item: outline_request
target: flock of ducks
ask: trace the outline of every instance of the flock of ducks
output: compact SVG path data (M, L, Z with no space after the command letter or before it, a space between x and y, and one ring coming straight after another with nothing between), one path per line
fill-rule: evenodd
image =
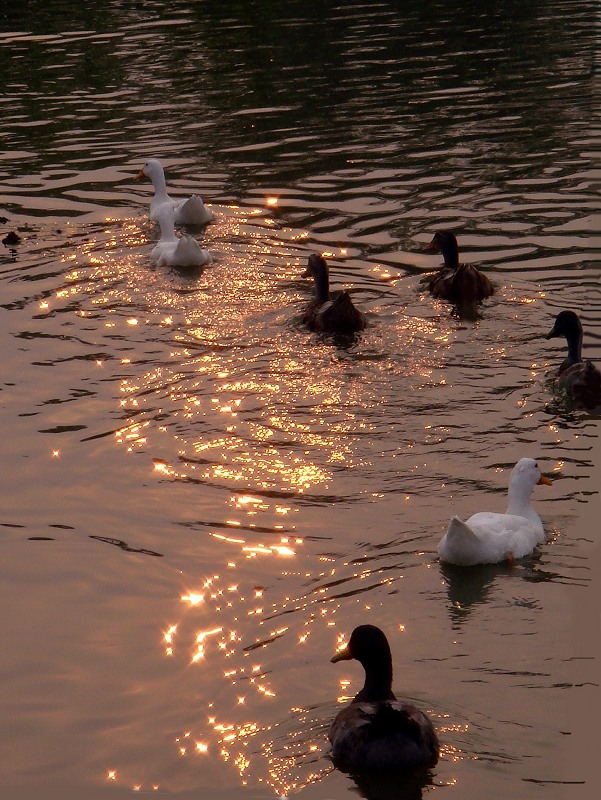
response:
M158 265L179 268L203 267L212 261L209 251L203 248L193 236L185 234L178 237L175 226L202 227L214 220L214 214L195 193L186 199L175 201L168 194L164 169L159 159L150 159L136 176L136 180L150 179L155 191L150 204L150 219L159 223L161 238L151 251L151 257ZM443 230L435 233L431 242L424 248L424 252L441 252L445 266L426 279L428 289L433 296L447 301L455 307L461 317L474 318L479 304L495 293L495 288L490 279L474 266L460 263L456 236L450 231ZM302 322L308 329L329 334L354 335L368 325L365 315L355 307L349 293L345 290L332 294L329 285L329 269L326 261L321 255L311 254L305 276L313 278L315 292L302 317ZM565 336L569 354L558 370L558 385L578 405L591 410L601 405L601 372L589 361L582 358L582 326L577 315L571 311L563 311L557 317L553 328L546 338Z
M383 631L372 625L362 625L354 629L346 647L336 653L330 661L357 659L365 670L364 686L347 707L337 714L328 732L333 763L345 771L356 773L392 770L405 773L426 770L436 765L439 757L438 737L428 716L412 704L396 698L392 691L392 659L389 644ZM513 561L529 555L545 538L543 523L531 504L534 486L552 484L532 458L522 458L511 471L508 490L508 505L505 513L479 512L465 520L453 515L437 549L441 561L460 566ZM201 226L213 220L213 214L196 195L177 203L168 196L163 167L157 159L150 159L138 174L137 179L149 178L155 189L149 217L159 223L161 235L151 254L156 264L178 267L204 266L212 257L191 235L176 235L176 225ZM426 281L432 295L452 303L462 316L473 315L478 304L495 293L493 283L473 265L460 264L456 237L449 231L438 231L424 251L442 253L444 266ZM314 279L315 295L303 314L302 322L310 330L351 336L367 326L366 316L355 307L348 292L330 293L328 264L321 255L311 254L305 275ZM591 410L601 404L601 373L591 362L582 360L582 325L574 311L561 311L546 339L565 336L569 354L558 370L558 384L580 405Z
M494 285L482 272L472 265L459 263L458 247L456 238L451 231L438 231L423 252L442 252L445 266L425 280L432 295L450 302L455 307L462 318L475 318L477 306L495 292ZM583 360L582 355L583 328L576 312L566 310L558 314L553 328L545 338L565 337L568 348L568 355L557 371L558 385L568 396L575 405L590 410L601 406L601 371L589 360ZM313 276L315 288L314 298L305 310L302 321L311 330L332 334L353 335L367 326L366 317L354 305L348 291L342 291L333 296L329 289L329 272L327 263L322 256L311 254L305 276Z
M406 772L427 770L436 764L439 756L439 742L432 723L425 713L406 701L398 700L392 692L392 659L386 635L378 628L370 624L355 628L346 647L334 655L332 662L356 658L365 669L365 685L347 707L338 713L328 732L332 760L338 768L351 772L369 772L383 770ZM457 516L452 517L447 530L438 546L440 561L462 566L518 560L531 553L546 538L542 522L530 503L535 485L551 485L551 480L542 474L535 460L531 458L522 458L511 471L508 493L508 505L506 513L478 512L464 522Z

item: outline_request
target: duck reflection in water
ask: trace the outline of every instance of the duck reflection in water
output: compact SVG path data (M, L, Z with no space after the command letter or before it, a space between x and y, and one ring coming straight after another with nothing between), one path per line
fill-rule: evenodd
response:
M392 656L386 636L380 629L372 625L362 625L354 629L347 646L333 656L332 662L357 659L365 669L365 685L347 707L341 710L332 723L328 735L332 747L330 755L335 766L352 777L363 796L372 800L390 798L420 798L422 787L432 782L429 769L438 762L439 750L438 737L430 720L425 713L406 701L397 699L392 691Z
M369 800L422 800L424 787L433 785L433 777L431 771L427 770L421 774L409 775L403 772L398 773L390 772L375 774L349 774L356 786L359 796Z
M449 615L452 621L460 624L466 622L475 607L487 602L496 578L501 575L511 573L516 569L515 565L509 562L504 562L499 564L485 564L475 566L468 570L456 565L441 563L440 568L445 581L449 603Z

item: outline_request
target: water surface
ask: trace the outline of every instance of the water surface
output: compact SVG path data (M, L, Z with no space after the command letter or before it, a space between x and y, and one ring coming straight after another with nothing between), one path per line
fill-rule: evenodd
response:
M563 357L563 343L543 339L559 309L574 308L584 320L586 355L598 361L601 351L601 299L594 236L598 203L593 167L600 136L592 125L593 3L341 3L175 3L111 4L94 11L72 2L29 3L5 12L0 25L1 102L0 231L17 230L21 244L0 247L0 328L4 344L0 407L3 434L2 513L0 785L34 791L125 792L213 793L216 797L397 798L398 787L358 787L327 761L325 733L340 704L358 691L362 671L357 663L331 665L328 658L355 625L371 621L387 630L395 660L395 689L429 712L440 734L443 754L426 787L400 796L553 798L590 796L586 712L598 698L595 514L599 513L598 417L571 408L553 394L552 371ZM503 509L509 470L523 456L535 456L554 486L536 488L534 500L550 538L531 558L515 565L450 571L439 564L435 549L451 514ZM198 235L215 263L197 275L154 268L149 255L158 233L146 216L152 187L132 179L149 156L163 159L173 196L201 193L217 220ZM424 292L420 279L441 261L420 251L439 227L456 231L464 260L482 266L498 288L475 322L465 322ZM347 287L368 317L369 327L353 342L335 342L304 331L298 322L312 289L302 275L309 253L328 254L333 288Z

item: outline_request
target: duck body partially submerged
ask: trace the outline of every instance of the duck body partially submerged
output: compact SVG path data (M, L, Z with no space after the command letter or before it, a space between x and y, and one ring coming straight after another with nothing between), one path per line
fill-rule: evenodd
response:
M169 204L164 204L159 210L158 217L161 233L161 238L151 252L151 258L160 266L169 266L179 268L201 267L211 262L211 254L205 249L200 247L199 243L190 235L177 236L175 231L174 218L174 208Z
M307 306L301 321L311 330L329 333L354 334L366 327L366 318L354 305L350 296L346 291L339 292L335 297L331 296L329 288L329 272L326 260L321 256L313 254L309 257L307 273L313 277L315 286L315 299Z
M601 406L601 372L591 361L582 359L582 350L583 330L581 322L577 314L569 310L558 313L552 329L546 336L547 339L565 336L568 348L568 355L557 370L558 386L567 392L579 406L591 410Z
M444 260L444 267L428 280L428 288L433 296L450 302L460 310L465 309L473 309L481 302L494 293L494 286L487 276L472 265L459 263L459 257L457 241L453 233L449 231L437 231L429 245L424 248L424 252L441 252Z
M174 220L176 225L199 226L207 224L215 218L212 211L206 207L201 198L195 194L186 199L174 201L169 195L167 191L164 169L161 162L157 159L150 159L139 172L136 177L138 181L148 177L151 181L156 192L151 200L149 216L151 220L158 221L159 210L162 205L166 203L172 206L174 210Z
M330 661L357 659L365 668L365 685L349 705L338 713L327 734L332 746L331 757L337 767L350 772L397 771L402 772L430 768L437 763L439 755L439 741L433 726L427 715L410 703L397 699L392 691L392 660L388 640L380 629L371 625L361 625L353 631L347 647L337 653Z
M455 515L451 518L447 531L438 545L438 553L441 561L461 566L469 566L486 563L490 564L521 559L532 552L536 546L546 540L542 521L531 505L531 496L535 485L543 484L550 485L551 481L542 475L535 460L530 458L522 458L511 472L508 493L508 505L506 513L478 512L464 521Z

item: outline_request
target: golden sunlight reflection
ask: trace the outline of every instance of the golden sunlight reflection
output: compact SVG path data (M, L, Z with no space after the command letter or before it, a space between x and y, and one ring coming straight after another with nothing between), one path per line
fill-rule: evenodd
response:
M253 775L253 782L270 788L280 797L286 797L289 793L321 778L330 768L326 766L316 769L319 752L323 749L318 728L305 709L296 707L290 709L292 717L307 732L301 733L290 722L261 724L255 720L218 719L215 714L207 717L202 738L198 738L194 732L187 731L176 738L174 742L180 757L204 756L215 751L224 763L230 765L237 772L242 785L246 785ZM304 776L299 778L299 765ZM237 707L243 707L244 703L238 702ZM256 768L264 764L263 770Z
M234 583L228 576L229 571L200 578L196 587L189 587L180 594L180 602L186 606L186 615L163 630L163 641L171 648L170 657L183 658L185 663L212 676L220 673L223 681L218 702L214 696L205 698L205 714L200 713L193 726L179 735L174 742L178 755L183 758L212 755L236 771L242 785L249 782L269 787L281 797L321 778L330 769L329 762L318 755L327 748L323 723L305 709L294 706L283 719L278 705L268 705L285 689L286 671L273 666L282 663L282 655L291 649L306 647L316 624L330 638L335 634L340 645L347 635L330 632L339 605L334 585L324 586L335 571L331 568L314 576L320 583L299 594L271 598L266 588L240 575ZM368 575L376 571L363 568L352 573ZM348 678L340 683L342 695L349 684ZM293 617L283 616L288 609L296 612ZM305 571L293 574L311 575Z
M211 268L191 278L152 268L148 255L151 235L138 221L126 221L104 250L96 238L66 261L68 275L61 298L49 298L52 307L82 296L81 283L88 281L90 301L77 311L87 318L101 314L100 331L117 355L109 361L99 351L93 358L104 366L103 379L112 367L119 378L114 441L127 453L143 455L148 480L160 492L188 498L179 520L198 541L207 573L184 575L168 619L162 619L156 645L170 665L199 675L198 714L172 742L178 758L216 760L234 771L241 783L261 784L284 796L319 778L330 767L316 756L325 745L324 719L288 700L295 656L305 663L320 640L342 646L349 633L347 614L339 627L338 612L342 606L359 615L380 605L404 577L376 558L370 548L341 557L327 530L305 537L307 515L332 502L340 473L348 477L350 502L363 495L372 504L385 503L396 486L379 493L367 480L357 486L358 465L378 470L373 440L388 442L399 423L388 415L390 370L403 374L411 389L441 385L440 365L457 329L446 317L398 316L392 344L383 344L377 324L358 344L345 349L317 340L298 328L296 316L311 293L299 279L306 263L307 230L282 230L275 192L254 209L232 208L205 232L208 244L213 236L219 257ZM390 446L391 458L413 450L411 470L421 471L421 443L449 436L454 426L431 425L433 414L418 413L419 437ZM326 253L352 269L352 251L334 242ZM413 486L404 484L397 497L410 511ZM337 694L345 697L352 691L345 676ZM404 406L415 404L420 391L408 391ZM385 357L359 361L364 355L389 349ZM382 287L371 274L371 285Z
M348 640L349 630L337 630L336 615L340 606L340 593L357 594L356 602L363 608L361 583L368 582L368 587L389 587L394 580L402 580L402 574L391 576L383 568L357 563L355 559L332 566L331 559L315 560L316 570L294 564L279 571L283 578L297 576L302 591L275 594L252 579L249 573L240 572L232 583L229 563L223 574L215 573L199 578L196 586L186 587L179 599L187 613L163 632L164 641L171 649L171 657L182 658L184 663L210 676L220 675L222 681L217 700L214 693L206 698L192 727L178 736L174 744L180 757L213 755L236 772L242 785L261 784L284 796L322 778L331 767L323 755L326 749L325 722L305 709L293 705L282 719L282 709L271 701L287 696L287 661L312 641L311 634L320 632L340 650ZM338 703L348 702L352 694L351 677L345 675L339 679ZM240 495L244 500L237 508L254 507L253 495ZM462 752L447 750L450 759L461 759ZM405 629L404 622L396 622L399 632ZM344 592L344 584L348 580L351 591ZM374 598L370 605L384 602Z

